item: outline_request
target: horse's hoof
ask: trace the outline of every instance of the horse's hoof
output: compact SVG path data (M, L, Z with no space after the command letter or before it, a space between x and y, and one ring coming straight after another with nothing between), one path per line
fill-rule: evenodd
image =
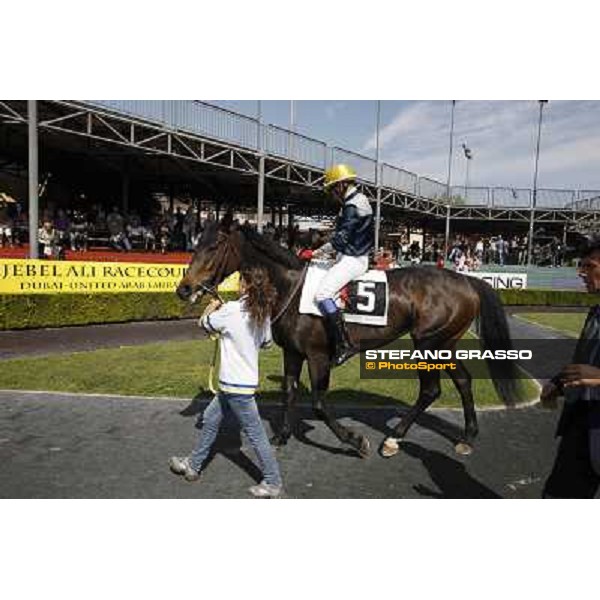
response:
M399 452L399 439L389 437L385 439L380 448L380 452L381 456L385 458L389 458L395 455Z
M465 442L460 442L456 444L454 448L456 453L460 455L466 456L470 455L473 451L473 447L469 444Z
M370 455L371 449L370 443L368 438L364 435L361 440L360 446L358 449L358 453L361 458L366 458Z

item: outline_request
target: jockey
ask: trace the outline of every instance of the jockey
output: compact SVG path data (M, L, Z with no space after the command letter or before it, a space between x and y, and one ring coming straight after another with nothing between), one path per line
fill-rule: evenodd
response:
M331 253L333 248L337 253L336 261L321 281L316 294L316 300L325 320L328 333L334 349L333 364L340 365L354 353L348 336L343 318L334 300L337 293L348 283L368 270L368 255L374 244L374 222L372 209L365 195L359 192L356 186L356 172L347 165L340 164L332 167L326 171L324 187L342 206L337 220L335 232L330 242L315 250L315 257Z

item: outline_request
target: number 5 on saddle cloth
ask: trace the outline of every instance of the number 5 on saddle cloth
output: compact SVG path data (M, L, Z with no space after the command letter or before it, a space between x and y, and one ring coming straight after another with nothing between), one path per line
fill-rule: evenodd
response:
M387 326L389 296L386 272L382 270L370 270L363 275L353 280L343 288L336 297L336 303L343 311L345 322L374 326ZM331 265L330 261L312 260L308 269L302 291L299 313L322 316L315 300L315 295L320 282Z

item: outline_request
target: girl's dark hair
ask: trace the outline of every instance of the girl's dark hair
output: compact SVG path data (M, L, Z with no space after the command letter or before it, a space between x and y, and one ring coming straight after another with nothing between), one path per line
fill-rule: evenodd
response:
M246 293L245 308L249 312L252 323L256 326L262 326L270 315L277 299L277 292L270 280L267 271L261 268L252 267L242 269L240 274L246 286Z

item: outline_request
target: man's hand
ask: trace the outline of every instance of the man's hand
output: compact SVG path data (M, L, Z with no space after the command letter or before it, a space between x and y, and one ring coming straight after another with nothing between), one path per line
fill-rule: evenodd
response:
M557 399L560 394L560 388L555 384L552 381L548 381L544 386L541 393L540 401L542 408L549 409L554 409L558 407Z
M585 364L569 364L560 373L559 378L565 387L592 386L600 386L600 368Z

